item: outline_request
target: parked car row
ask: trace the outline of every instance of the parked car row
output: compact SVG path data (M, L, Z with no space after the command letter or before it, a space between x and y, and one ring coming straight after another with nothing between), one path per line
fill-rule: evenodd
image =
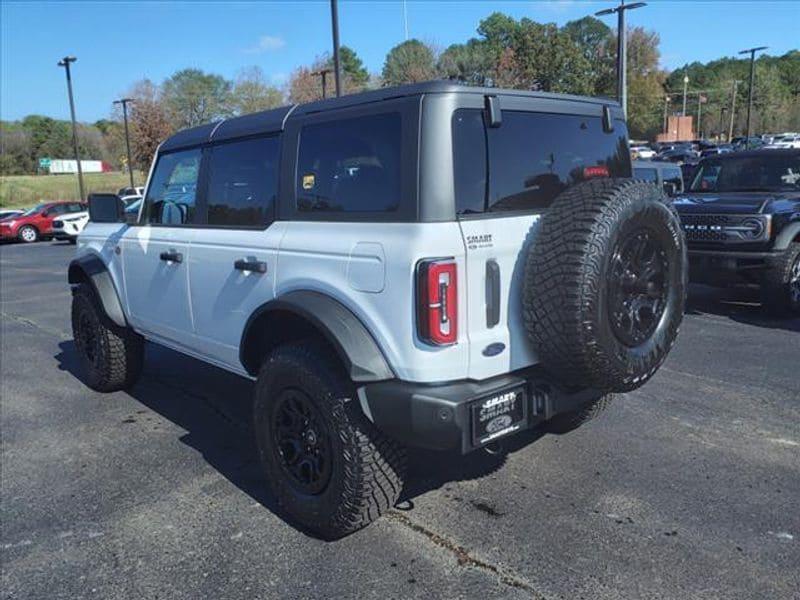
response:
M62 202L44 202L28 210L11 209L0 211L0 242L15 241L30 243L50 239L65 240L75 244L78 236L89 221L89 216L87 204L79 202ZM125 188L119 191L128 192L132 190L138 193L124 195L122 199L126 206L138 205L142 198L143 188Z

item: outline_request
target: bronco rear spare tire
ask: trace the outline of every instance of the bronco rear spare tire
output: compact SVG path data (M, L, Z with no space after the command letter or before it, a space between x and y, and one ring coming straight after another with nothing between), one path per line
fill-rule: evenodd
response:
M592 388L605 392L625 392L638 388L652 376L665 359L677 335L684 309L687 282L686 247L677 214L667 205L664 195L653 184L625 179L593 179L570 188L558 197L542 216L537 236L526 257L523 292L523 314L525 326L543 366L567 386Z

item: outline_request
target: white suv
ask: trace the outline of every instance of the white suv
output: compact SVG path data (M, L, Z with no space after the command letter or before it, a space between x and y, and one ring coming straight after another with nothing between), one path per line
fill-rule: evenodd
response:
M54 220L52 224L52 234L55 239L60 240L66 240L75 245L78 236L89 222L89 211L80 211L82 212L72 213Z
M669 352L681 322L686 282L685 246L678 219L655 185L633 180L625 124L618 106L603 100L433 82L364 93L235 118L181 132L166 140L157 151L138 218L127 223L117 196L92 196L92 221L80 237L77 257L69 267L74 337L92 388L109 391L133 385L141 370L144 338L255 380L254 427L262 463L278 501L295 520L322 537L336 538L364 526L396 502L403 486L406 445L467 453L544 423L561 432L577 425L608 403L609 393L635 389L653 375Z

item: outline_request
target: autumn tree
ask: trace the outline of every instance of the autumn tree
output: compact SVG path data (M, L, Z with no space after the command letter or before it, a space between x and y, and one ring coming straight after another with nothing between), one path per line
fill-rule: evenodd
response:
M158 145L174 132L167 110L161 100L158 88L150 80L142 80L134 85L127 95L135 100L130 106L129 119L131 138L132 159L135 167L146 172L150 165Z

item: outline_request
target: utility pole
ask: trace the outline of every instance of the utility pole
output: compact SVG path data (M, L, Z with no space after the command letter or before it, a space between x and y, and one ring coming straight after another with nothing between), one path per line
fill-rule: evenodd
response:
M408 21L407 8L407 0L403 0L403 11L404 27L405 41L408 41L409 37Z
M730 116L730 120L728 136L728 143L730 143L732 139L733 135L734 118L735 116L737 91L739 82L738 80L734 80L732 86L732 98Z
M682 116L686 117L687 103L687 96L689 78L686 74L683 80L684 84L683 95L683 103Z
M341 94L340 69L339 50L339 38L338 15L338 0L331 0L332 35L333 39L333 52L335 79L336 96L339 97Z
M323 68L318 71L312 72L312 75L320 76L321 80L322 90L322 97L324 100L327 96L326 92L327 84L327 74L332 72L332 69L328 68Z
M70 67L70 63L77 61L75 56L66 56L57 63L57 65L65 68L71 116L73 139L73 143L75 158L77 165L77 170L79 185L80 201L83 202L85 198L83 177L78 145L77 130L74 103Z
M130 144L129 133L127 110L127 104L136 101L132 98L121 98L123 99L113 101L113 104L121 104L123 112L124 125L126 145L127 155L127 163L129 174L131 188L135 187L133 173L133 167Z
M664 98L664 105L663 128L663 132L666 133L668 124L668 109L670 100L669 95L670 94L666 94Z
M698 112L697 133L698 139L702 139L701 131L701 127L702 105L703 99L702 92L698 92Z
M620 0L620 5L617 7L600 11L594 14L597 16L603 16L616 13L618 17L617 62L617 96L623 110L623 114L627 117L627 47L625 17L625 11L646 6L645 2L637 2L625 5L624 0Z
M750 84L748 106L746 126L746 133L745 148L749 147L751 131L751 115L754 93L754 75L755 53L766 49L769 47L764 46L762 47L756 47L740 51L739 54L750 54Z

